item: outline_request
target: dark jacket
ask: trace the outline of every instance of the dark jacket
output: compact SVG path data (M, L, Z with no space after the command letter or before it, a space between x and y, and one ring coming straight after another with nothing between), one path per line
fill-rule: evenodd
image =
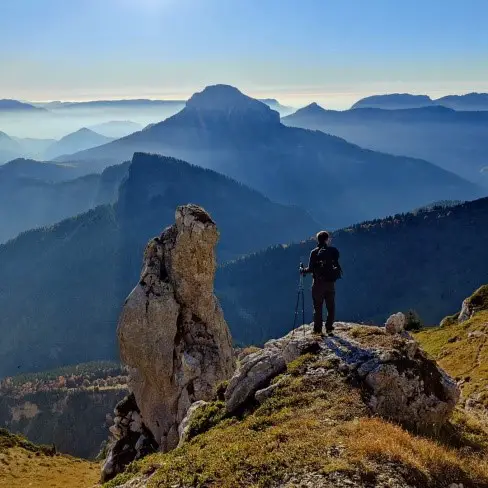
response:
M303 270L304 274L312 273L315 280L317 277L315 271L317 263L317 257L318 251L322 248L327 248L330 258L335 262L339 263L340 254L337 248L330 246L324 245L326 246L319 246L312 250L310 256L309 263L308 267Z

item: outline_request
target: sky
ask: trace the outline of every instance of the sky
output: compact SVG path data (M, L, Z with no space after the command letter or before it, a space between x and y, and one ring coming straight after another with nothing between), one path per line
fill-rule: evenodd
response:
M346 108L363 96L380 93L410 92L438 97L451 93L488 92L488 0L0 0L0 97L37 101L137 98L182 99L210 84L221 83L232 84L253 97L275 97L285 104L301 106L315 100L326 108Z

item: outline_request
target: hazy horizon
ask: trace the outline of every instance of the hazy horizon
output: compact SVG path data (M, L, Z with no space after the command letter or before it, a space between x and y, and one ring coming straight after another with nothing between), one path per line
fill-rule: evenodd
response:
M231 2L223 0L116 0L73 2L59 0L3 2L0 20L0 40L4 48L0 53L0 63L8 68L0 80L0 97L34 101L57 100L81 101L130 98L183 99L211 84L222 83L234 85L245 93L258 98L276 98L283 104L299 107L315 101L328 108L345 109L364 96L381 93L402 93L427 94L433 97L477 91L488 92L488 65L484 61L488 52L488 36L484 24L488 11L488 3L481 0L470 0L461 3L454 0L400 3L383 0L338 2L311 0L306 3L291 0L285 4L277 0L265 2Z
M488 82L486 88L477 90L473 89L450 91L423 92L410 90L386 91L382 91L358 93L329 93L325 94L317 93L315 97L309 94L290 94L282 96L278 96L270 92L260 93L261 92L254 93L243 90L238 86L236 87L247 95L257 99L264 99L268 98L275 99L283 105L289 106L295 108L300 108L310 103L315 102L325 107L340 110L344 110L350 108L354 103L363 98L374 95L378 95L404 93L415 95L427 95L434 100L449 95L463 95L475 92L488 92ZM204 86L189 92L182 93L178 95L162 96L157 94L153 94L142 96L135 94L131 96L82 98L62 99L17 99L26 103L49 103L53 102L74 103L93 101L112 101L145 99L159 101L186 101L196 92L203 90Z

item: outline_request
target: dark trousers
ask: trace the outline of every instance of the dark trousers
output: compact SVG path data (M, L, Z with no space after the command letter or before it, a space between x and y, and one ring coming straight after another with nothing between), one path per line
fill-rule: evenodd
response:
M323 303L325 302L328 313L326 323L326 329L331 331L335 320L335 283L316 280L314 280L312 287L312 294L314 309L314 332L322 332L323 312Z

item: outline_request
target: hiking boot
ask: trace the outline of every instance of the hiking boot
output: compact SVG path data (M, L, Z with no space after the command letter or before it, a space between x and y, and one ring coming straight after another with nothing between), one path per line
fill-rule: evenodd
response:
M334 332L334 328L332 327L330 328L326 328L326 332L328 336L332 336Z

